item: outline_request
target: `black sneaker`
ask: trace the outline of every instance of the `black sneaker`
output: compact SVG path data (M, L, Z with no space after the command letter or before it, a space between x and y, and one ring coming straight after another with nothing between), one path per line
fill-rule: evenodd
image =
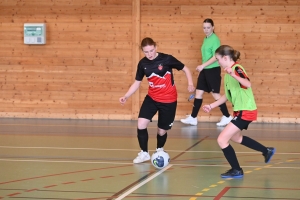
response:
M271 147L267 147L267 152L268 153L264 154L263 155L265 159L265 163L269 163L269 162L274 154L275 154L276 150L275 148Z
M241 169L239 170L235 169L231 169L226 172L222 174L221 175L222 178L243 178L244 174L243 176L243 170Z

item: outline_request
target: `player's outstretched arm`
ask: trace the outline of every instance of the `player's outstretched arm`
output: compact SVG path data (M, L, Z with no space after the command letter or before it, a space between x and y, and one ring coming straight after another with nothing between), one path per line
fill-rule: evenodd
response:
M217 107L222 104L226 102L227 100L226 94L225 96L224 94L221 98L211 104L207 105L203 105L203 107L202 107L204 111L204 112L208 113L209 112L214 108Z
M140 87L141 83L141 81L139 81L135 80L135 81L131 86L123 97L119 98L119 102L123 105L124 105L129 97Z

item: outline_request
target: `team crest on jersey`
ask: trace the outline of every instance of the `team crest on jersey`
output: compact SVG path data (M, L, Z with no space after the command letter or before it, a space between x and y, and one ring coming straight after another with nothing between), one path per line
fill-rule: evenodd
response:
M163 69L163 65L161 64L159 64L158 69L161 70Z

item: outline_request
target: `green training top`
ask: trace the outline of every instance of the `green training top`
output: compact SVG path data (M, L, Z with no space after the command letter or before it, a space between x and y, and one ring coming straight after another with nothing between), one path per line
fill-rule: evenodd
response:
M216 34L214 33L212 33L209 37L205 37L203 41L202 48L201 46L202 59L202 63L204 63L214 56L215 55L215 51L219 46L220 48L220 40ZM219 64L216 60L215 62L205 67L204 69L208 69L212 68L220 66L219 65Z
M235 79L228 74L226 72L224 79L225 93L227 98L233 105L233 110L236 111L240 111L245 110L252 111L257 109L253 93L251 88L247 88L247 89L241 87L240 83ZM235 72L235 67L239 67L243 70L245 74L247 74L243 67L239 64L235 64L232 68L232 71Z

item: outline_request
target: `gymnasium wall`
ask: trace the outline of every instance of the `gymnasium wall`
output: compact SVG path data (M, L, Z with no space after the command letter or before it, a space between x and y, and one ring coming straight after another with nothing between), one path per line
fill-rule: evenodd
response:
M204 36L201 25L205 18L212 18L215 23L215 32L220 38L222 44L229 44L241 52L241 63L247 70L257 102L260 122L300 123L299 115L300 111L299 68L296 64L300 59L300 0L262 0L258 1L244 0L141 0L0 0L0 117L33 118L126 119L124 120L136 119L139 108L147 91L147 82L145 78L142 86L128 101L124 106L120 105L118 99L123 96L134 80L137 61L143 56L138 46L141 39L148 36L153 38L158 44L158 51L171 54L183 62L193 72L194 84L198 75L194 68L201 63L200 47ZM47 23L47 45L24 45L23 40L23 23ZM179 93L176 120L180 119L191 113L192 103L188 101L187 83L184 73L180 71L174 71L177 88ZM216 109L209 114L199 111L199 121L217 121L222 114ZM204 94L204 103L211 103L213 99L210 94ZM227 103L230 110L232 105Z

